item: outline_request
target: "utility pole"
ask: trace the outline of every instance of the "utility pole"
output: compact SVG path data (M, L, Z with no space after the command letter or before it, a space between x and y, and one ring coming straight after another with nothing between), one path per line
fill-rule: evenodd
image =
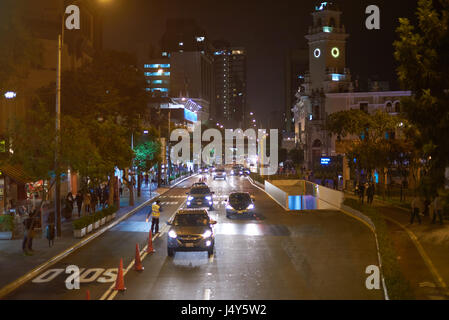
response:
M62 33L58 37L58 61L57 70L56 93L56 135L55 158L55 217L56 225L57 237L61 237L61 206L60 199L61 187L59 167L59 149L60 123L61 101L61 78L62 56L63 39L64 25L64 14L63 19Z

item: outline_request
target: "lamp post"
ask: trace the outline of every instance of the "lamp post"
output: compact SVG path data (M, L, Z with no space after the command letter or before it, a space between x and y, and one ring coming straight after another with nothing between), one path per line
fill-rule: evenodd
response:
M55 218L57 234L57 237L61 237L61 207L60 198L61 188L59 166L59 159L58 155L59 149L60 122L61 114L61 84L62 62L62 53L64 44L65 24L65 17L66 13L64 9L64 5L63 3L62 12L61 27L61 31L58 37L58 59L57 68L56 91L56 135L55 158ZM71 5L77 5L82 0L75 0ZM100 2L107 2L110 0L97 0Z

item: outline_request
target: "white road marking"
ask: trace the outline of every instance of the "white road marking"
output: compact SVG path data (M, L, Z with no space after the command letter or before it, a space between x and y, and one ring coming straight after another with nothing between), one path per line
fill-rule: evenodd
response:
M212 289L205 289L204 294L204 300L210 300L211 290Z
M101 300L105 300L107 297L107 300L113 300L117 294L118 292L117 290L113 290L115 286L115 283L113 283L108 290L104 293L100 299ZM170 226L166 225L161 229L161 231L159 234L153 235L152 239L153 243L157 237L161 237L162 235L166 233ZM146 245L141 251L140 253L142 262L147 257L148 253L146 252L148 245ZM134 266L135 262L134 258L132 261L123 273L123 277L126 277L125 276L130 269ZM174 212L172 216L168 219L168 221L172 220L178 210L182 207L185 202L185 201L181 203L181 204ZM108 297L109 293L111 295Z

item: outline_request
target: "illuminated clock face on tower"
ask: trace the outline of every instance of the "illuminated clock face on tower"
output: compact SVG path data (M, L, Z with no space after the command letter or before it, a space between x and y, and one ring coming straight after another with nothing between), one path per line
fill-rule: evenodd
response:
M334 47L331 52L331 53L334 58L338 58L340 55L340 50L336 47Z
M321 50L318 48L317 47L314 51L314 56L315 58L319 58L321 55Z

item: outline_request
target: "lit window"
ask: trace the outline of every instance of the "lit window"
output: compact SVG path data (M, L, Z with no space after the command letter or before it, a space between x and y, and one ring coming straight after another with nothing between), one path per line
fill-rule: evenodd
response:
M327 33L331 33L333 29L333 28L328 26L324 26L323 28L323 32Z
M185 44L183 42L179 42L179 46L183 46Z
M205 39L205 37L196 37L197 42L203 42Z
M164 57L168 55L168 53L166 52L162 52L162 56L164 56Z

